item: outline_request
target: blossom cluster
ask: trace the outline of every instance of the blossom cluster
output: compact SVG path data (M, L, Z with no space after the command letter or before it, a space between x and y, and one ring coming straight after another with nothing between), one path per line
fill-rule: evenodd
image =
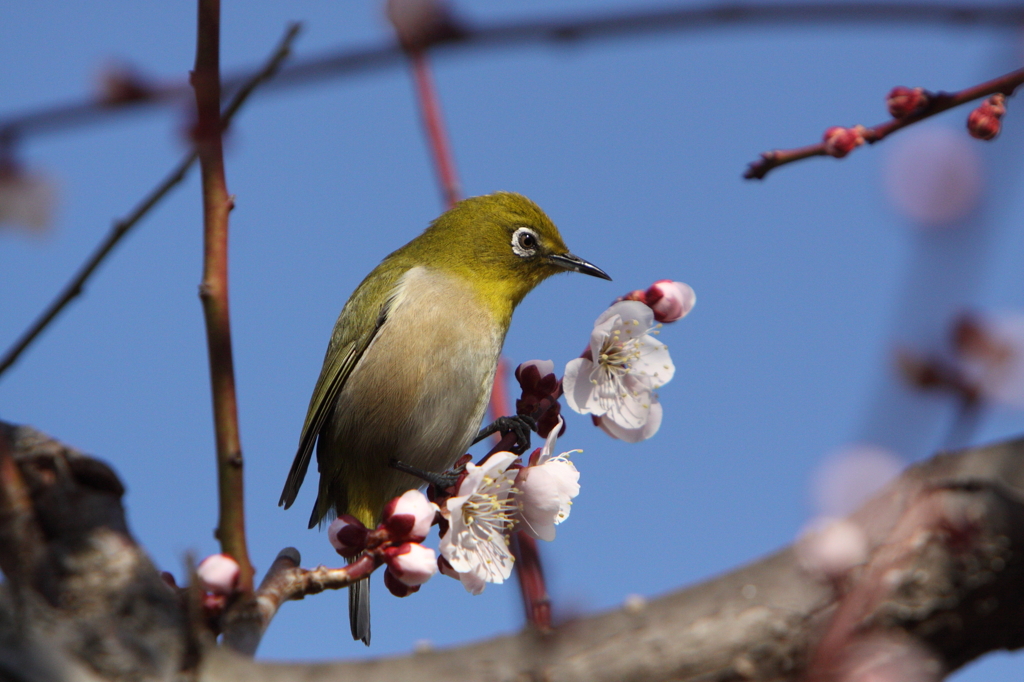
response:
M579 473L569 458L570 453L554 454L554 447L562 424L560 418L549 433L543 447L534 451L524 464L516 454L502 451L491 454L478 464L465 463L454 485L443 491L432 489L433 501L419 490L410 490L387 504L379 527L372 531L350 515L342 515L328 527L328 537L338 553L349 560L368 550L377 552L385 566L384 583L393 594L403 597L415 592L438 571L460 580L467 591L478 595L488 583L502 583L510 577L514 561L510 546L512 532L520 530L538 539L551 540L555 538L555 527L569 516L572 501L579 493ZM441 530L438 553L422 544L435 523Z

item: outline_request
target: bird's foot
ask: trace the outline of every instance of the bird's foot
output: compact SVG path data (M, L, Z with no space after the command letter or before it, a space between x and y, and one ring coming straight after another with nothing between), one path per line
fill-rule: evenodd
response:
M464 466L459 466L444 472L429 472L404 463L396 459L391 459L389 463L392 468L414 476L432 485L438 490L443 491L450 487L455 485L465 468Z
M495 433L499 432L503 435L513 432L516 436L516 443L510 450L516 454L522 454L530 448L531 442L530 432L536 430L537 426L536 422L532 417L525 415L499 417L486 427L482 428L472 443L474 444Z

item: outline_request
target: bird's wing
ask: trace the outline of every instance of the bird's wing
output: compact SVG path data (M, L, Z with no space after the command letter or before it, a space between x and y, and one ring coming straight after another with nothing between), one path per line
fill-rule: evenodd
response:
M296 498L307 471L318 435L331 411L338 396L358 362L386 320L392 302L389 298L381 308L374 326L363 335L342 346L337 353L329 353L330 361L323 367L312 396L300 439L300 443L278 504L286 509L290 507Z

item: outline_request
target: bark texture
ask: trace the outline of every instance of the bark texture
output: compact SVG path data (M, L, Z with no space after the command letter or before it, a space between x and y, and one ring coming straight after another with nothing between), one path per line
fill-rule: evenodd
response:
M824 572L809 564L803 545L791 547L722 576L651 601L565 623L547 635L526 631L468 646L373 661L304 665L255 662L211 643L181 594L168 587L129 535L120 503L121 484L109 468L28 428L1 425L0 462L13 461L30 505L18 504L18 484L1 474L0 563L8 578L0 603L0 679L196 679L205 681L348 680L525 680L601 682L605 680L854 680L871 671L897 671L896 679L935 680L991 650L1020 648L1024 638L1024 439L938 456L911 468L848 520L860 534L865 555L846 569Z

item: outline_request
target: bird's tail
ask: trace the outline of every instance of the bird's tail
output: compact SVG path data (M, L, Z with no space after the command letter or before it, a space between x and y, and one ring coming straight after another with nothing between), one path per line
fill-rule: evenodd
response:
M351 632L354 640L361 640L366 646L370 646L371 634L370 607L370 576L349 586L349 615ZM349 504L349 512L367 527L372 529L377 524L379 513L375 511L371 505L360 504L361 500L355 500L355 504Z
M370 582L367 578L353 584L349 588L349 614L351 631L353 639L361 641L369 647L371 638L370 609Z

